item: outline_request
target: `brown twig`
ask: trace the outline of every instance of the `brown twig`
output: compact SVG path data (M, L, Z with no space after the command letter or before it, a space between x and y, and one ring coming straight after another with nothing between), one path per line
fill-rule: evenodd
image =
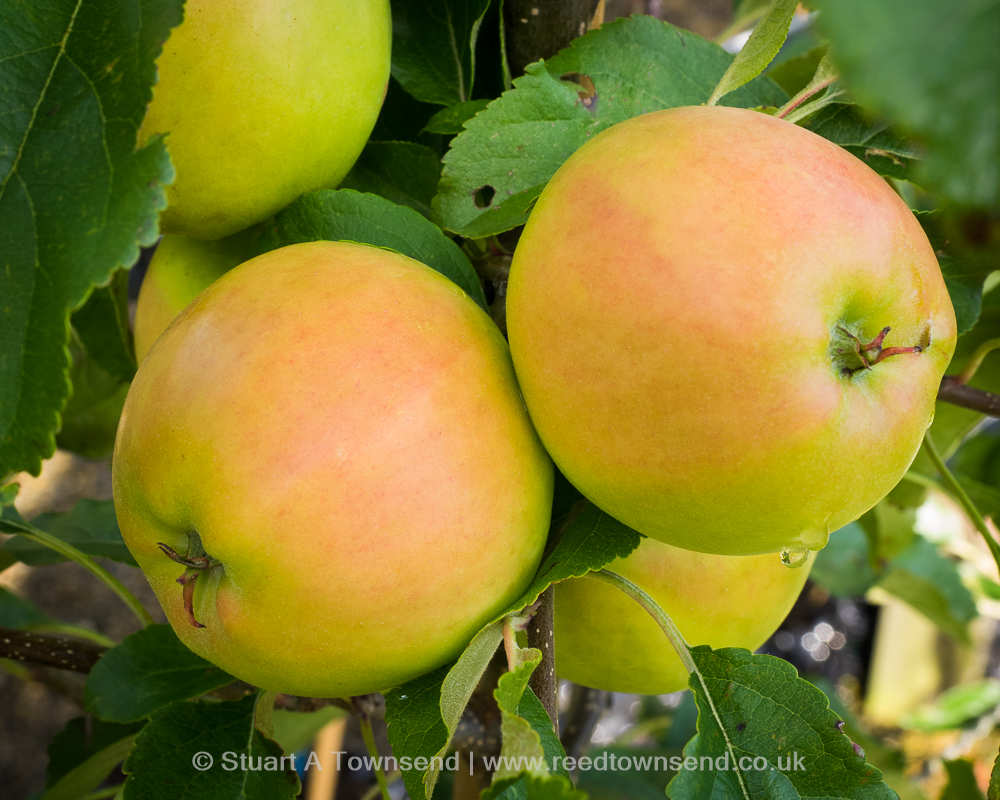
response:
M1000 417L1000 395L966 385L958 381L956 376L946 376L942 379L937 398L955 405L973 410L991 416Z
M508 61L512 75L516 77L523 73L525 66L540 59L549 58L600 21L595 15L599 5L599 0L563 0L543 3L536 0L506 0L503 6L504 22L506 32Z
M22 662L59 668L79 672L88 673L106 651L107 648L59 636L31 633L22 630L0 627L0 657Z
M528 645L542 652L542 660L529 679L529 685L542 704L553 723L553 730L559 735L558 714L557 681L555 672L554 649L554 586L549 586L539 598L536 610L527 628Z

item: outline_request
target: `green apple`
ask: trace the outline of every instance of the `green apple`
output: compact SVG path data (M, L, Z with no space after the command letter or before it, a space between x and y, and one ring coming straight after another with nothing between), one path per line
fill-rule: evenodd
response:
M913 459L932 416L937 386L955 347L955 316L935 255L916 218L886 182L853 155L803 128L753 110L688 106L636 117L603 131L574 153L553 177L536 204L514 254L507 297L507 323L514 364L531 419L558 467L581 492L606 512L648 536L691 550L732 555L821 548L831 532L857 518L893 489Z
M788 569L777 555L723 556L684 550L647 538L628 556L606 567L638 585L673 619L689 645L707 644L714 648L737 647L756 650L771 636L787 615L801 591L814 560L812 554L800 569ZM587 578L576 578L555 585L555 666L559 677L593 688L639 694L664 694L688 687L688 673L660 627L639 604L612 585Z
M252 259L223 276L197 297L161 336L138 370L124 408L113 460L113 497L123 537L147 576L177 634L191 649L245 681L269 689L304 696L348 696L378 691L408 681L457 657L473 635L525 590L542 556L551 513L554 468L533 431L518 391L506 343L490 318L451 281L412 259L377 248L349 243L314 242L289 246Z
M305 192L337 186L359 156L377 118L389 76L391 27L389 0L241 0L187 0L184 22L172 32L157 63L159 78L137 140L142 143L155 134L168 133L167 146L176 170L176 180L167 190L168 207L161 217L161 232L203 239L222 238L266 219Z
M159 243L143 279L137 302L134 329L136 362L141 363L157 338L170 323L197 295L227 271L249 259L260 225L219 240L204 241L181 236L163 236Z

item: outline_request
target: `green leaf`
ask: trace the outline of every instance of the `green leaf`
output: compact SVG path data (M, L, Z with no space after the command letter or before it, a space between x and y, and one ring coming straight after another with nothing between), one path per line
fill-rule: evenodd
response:
M945 691L932 703L924 705L901 718L900 726L904 728L928 731L953 730L992 711L1000 702L1000 680L988 679L951 687Z
M1000 0L957 0L947 3L906 0L817 0L822 28L829 34L841 73L860 102L920 137L927 145L927 158L922 170L926 184L954 200L971 205L996 206L1000 200L1000 62L995 56L1000 38Z
M925 796L906 774L906 757L902 751L876 737L866 727L839 698L832 683L824 679L807 678L825 693L830 703L830 707L844 722L842 730L852 741L862 747L868 762L882 771L884 781L899 794L900 800L926 800Z
M517 707L517 715L525 720L538 735L542 746L546 763L553 774L560 775L569 778L570 774L566 768L564 762L566 754L560 741L554 730L551 719L541 702L529 687L522 696Z
M134 749L122 768L127 775L124 794L125 800L174 800L179 797L196 800L289 800L298 795L300 785L289 755L282 759L282 748L253 728L254 711L258 696L252 695L234 702L176 702L157 711L137 738ZM212 766L201 770L194 766L194 756L211 757ZM248 760L256 767L251 770L246 768Z
M733 59L722 48L694 35L647 16L613 21L577 39L551 59L527 66L525 75L513 81L515 86L466 123L466 129L452 140L434 207L445 229L475 238L501 232L524 222L531 203L562 163L581 145L607 127L640 114L668 108L704 103ZM724 104L745 107L782 105L788 98L769 78L759 77L726 97Z
M984 800L984 796L979 788L974 769L974 764L970 761L963 759L949 760L945 759L943 763L948 775L948 783L938 800Z
M441 138L424 132L424 126L439 109L438 105L420 102L402 88L395 78L390 77L380 113L369 140L374 142L393 141L412 141L440 148Z
M551 549L526 592L501 615L478 634L470 646L454 665L448 665L386 693L386 718L390 743L397 758L439 757L444 753L471 693L502 638L502 618L532 604L551 583L586 574L630 553L639 544L640 535L589 504L572 520L565 502L573 500L573 491L563 479L563 485L557 480L556 502L561 504L553 526L559 540L550 543ZM408 793L416 800L430 798L438 772L430 770L408 770L402 774Z
M91 713L104 720L123 723L139 720L172 703L193 698L234 682L234 678L192 652L179 640L169 625L152 625L126 638L121 644L107 652L98 662L87 678L84 696L85 707Z
M869 560L875 570L880 572L888 562L908 549L915 540L914 524L916 517L915 509L897 507L883 500L856 522L868 537L871 549Z
M132 749L137 733L130 734L96 752L64 775L53 785L45 791L40 800L77 800L100 786L115 768L119 764L126 758Z
M0 586L0 626L10 628L28 628L33 626L50 624L54 621L33 603L20 597L2 586Z
M273 713L273 722L274 730L272 738L282 749L284 753L294 753L307 745L321 729L333 720L343 718L347 712L337 706L329 705L312 712L296 712L276 708Z
M826 547L818 552L810 575L811 579L831 592L834 596L842 598L863 596L876 580L876 576L869 562L869 540L864 530L855 522L833 532Z
M962 582L955 563L940 555L935 545L918 535L913 543L905 552L893 559L890 566L877 582L878 586L906 602L959 642L970 644L968 622L977 615L975 602L971 594Z
M50 789L73 770L101 751L128 737L132 738L143 726L145 722L126 725L121 725L78 716L68 721L63 729L56 734L47 748L48 758L46 788ZM118 759L119 763L124 755Z
M490 101L484 98L455 104L439 111L429 120L424 129L429 133L452 135L460 133L464 130L464 124L487 106Z
M803 126L849 151L881 175L900 179L909 180L918 155L915 147L886 123L870 120L858 106L836 103L824 108L811 117Z
M773 0L764 16L754 29L746 43L736 56L707 101L708 106L716 105L721 98L746 84L762 73L775 57L785 41L796 8L798 4L797 0Z
M674 798L779 798L790 800L801 798L841 798L845 800L894 800L895 794L882 780L881 773L856 752L847 736L839 730L840 718L830 709L827 698L818 688L798 677L794 668L783 660L734 648L716 650L703 645L690 649L698 671L689 679L699 707L698 733L683 750L687 766L668 784L667 795Z
M119 382L130 382L136 371L136 361L132 334L129 325L128 296L128 270L117 270L106 286L96 288L83 306L72 315L71 321L86 351L102 369Z
M437 271L454 282L485 310L486 301L479 279L468 259L455 242L443 234L439 228L412 209L397 205L376 195L359 193L351 190L336 190L306 194L278 214L275 220L256 243L256 254L262 253L295 243L322 240L342 240L388 248L415 259Z
M569 779L559 775L539 776L531 774L497 781L481 794L480 800L588 800L588 795L575 789Z
M138 566L122 539L112 501L97 501L83 498L69 512L42 514L32 520L32 525L72 545L87 555L104 557L133 566ZM18 535L0 547L0 552L7 552L29 566L40 566L60 563L67 560L65 556L37 542Z
M72 393L63 411L61 428L57 435L57 446L90 459L102 459L112 452L121 414L130 384L121 382L106 371L80 344L75 332L71 333L70 346L73 362L70 374Z
M440 764L432 760L444 757L466 705L485 671L502 638L502 622L496 620L479 632L454 665L437 670L386 694L386 720L394 753L400 758L409 756L412 760L422 756L431 758L431 766L425 770L407 770L402 774L410 796L431 798L440 772Z
M431 215L431 202L436 192L441 170L440 157L430 148L410 142L369 142L352 169L340 184L339 189L349 189L378 195L400 205L408 206L429 219Z
M151 96L155 60L171 29L181 18L181 0L97 0L83 4L70 0L47 3L5 3L0 13L0 94L5 98L0 146L0 298L0 476L25 469L37 475L42 461L54 452L59 416L69 392L67 344L70 312L81 305L95 285L107 284L116 268L135 263L141 245L152 245L157 235L157 212L165 206L164 184L171 182L173 172L161 137L136 151L136 134Z
M527 658L513 670L502 675L494 692L502 716L501 725L502 749L493 779L498 780L516 776L526 772L535 775L548 775L549 771L539 734L531 727L530 723L518 714L518 706L527 689L530 676L541 661L541 651L531 649L526 651Z
M475 68L475 49L480 27L490 0L395 0L392 4L393 22L392 74L412 96L423 102L449 105L471 99Z
M517 667L501 676L494 694L501 712L502 750L496 759L492 786L483 794L483 798L502 798L512 800L516 798L571 797L587 797L574 791L568 774L559 762L565 758L565 752L554 733L550 719L541 704L528 687L530 676L541 661L541 652L535 649L519 650L521 661Z
M1000 752L994 762L987 793L987 800L1000 800Z
M956 314L957 328L959 335L966 333L976 324L981 312L984 282L990 270L966 261L954 253L946 235L941 227L941 212L937 211L926 212L918 211L916 215L937 255L942 271Z

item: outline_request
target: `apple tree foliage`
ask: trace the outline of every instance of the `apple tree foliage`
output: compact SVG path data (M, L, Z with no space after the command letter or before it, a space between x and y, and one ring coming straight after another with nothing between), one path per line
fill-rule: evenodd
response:
M1000 261L1000 0L813 0L819 47L787 58L779 54L797 3L787 0L734 2L735 17L758 25L736 59L715 43L645 15L608 22L512 75L506 51L518 32L499 0L393 0L393 64L385 105L368 145L339 189L305 195L278 214L256 244L258 253L302 241L342 239L385 247L419 259L450 278L486 309L485 283L502 299L504 236L524 223L543 187L566 158L597 132L640 113L710 101L779 114L838 144L891 181L917 213L938 253L962 333L951 373L959 374L1000 336L1000 292L992 291ZM86 456L103 456L135 366L125 288L128 269L158 236L157 218L173 175L168 139L156 138L137 151L136 135L155 80L155 59L184 12L182 0L0 0L0 479L1 568L76 560L120 594L144 626L120 643L60 622L6 589L0 589L0 626L13 635L41 632L89 640L72 667L88 673L84 702L91 721L73 720L52 742L45 799L85 797L121 763L128 777L120 797L277 798L296 796L300 785L293 770L199 770L190 757L196 751L280 759L294 738L275 734L274 696L242 684L186 649L167 626L158 626L95 557L136 565L121 540L111 504L83 500L72 511L24 521L14 508L16 472L37 473L58 444ZM691 687L699 710L697 733L684 747L684 757L727 759L728 771L681 771L666 788L672 798L894 798L877 765L899 772L883 745L872 741L870 764L857 741L866 737L846 710L776 657L678 643L691 663ZM1000 436L984 425L983 409L941 401L928 436L930 444L888 500L836 534L817 560L813 578L837 596L857 596L877 587L907 602L957 641L967 643L978 597L1000 598L1000 585L982 575L972 582L944 550L914 530L915 510L930 489L961 499L973 519L1000 514ZM386 693L386 720L394 756L430 765L401 775L412 800L430 800L463 712L512 620L521 619L551 583L596 571L638 546L639 536L566 488L556 496L550 546L530 590L475 637L459 660ZM485 798L585 798L559 760L566 755L528 678L544 659L540 650L513 645L510 665L493 692L502 717L502 756L538 758L533 767L499 769ZM943 727L957 727L993 710L981 690L952 700ZM998 363L987 358L967 383L978 390L1000 391ZM294 726L301 744L330 716L304 713ZM947 763L956 798L972 774L967 761ZM55 664L72 652L72 638L47 640ZM781 768L793 750L810 764L804 772ZM744 756L768 769L740 769ZM989 795L1000 796L998 768Z

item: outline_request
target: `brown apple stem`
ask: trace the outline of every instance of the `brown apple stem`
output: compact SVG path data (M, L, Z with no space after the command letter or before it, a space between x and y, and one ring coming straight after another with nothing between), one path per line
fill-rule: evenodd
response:
M194 590L197 579L201 573L198 569L190 568L176 581L183 586L183 603L185 612L191 625L196 628L204 628L205 626L197 621L194 614L193 605Z
M529 686L541 702L552 722L554 732L559 735L558 710L558 685L555 672L554 649L554 586L550 585L540 596L534 613L527 627L527 635L529 647L538 649L542 655L541 661L529 679Z
M0 626L0 658L84 673L88 673L108 648L81 642L59 636L40 634Z
M882 343L891 329L890 326L885 326L880 332L871 342L865 345L859 344L859 350L862 352L866 352L873 349L881 348Z
M855 368L845 367L844 372L850 375L862 369L868 370L887 358L894 356L908 354L919 354L924 349L920 346L900 347L899 346L884 348L882 346L886 336L891 330L891 326L884 327L874 339L867 343L863 343L860 338L838 324L837 329L851 341L853 351L861 365ZM866 353L875 353L875 358L870 360ZM838 354L846 351L842 349L837 351Z
M937 400L943 401L984 414L995 417L1000 417L1000 395L966 385L953 376L945 375L938 390Z

